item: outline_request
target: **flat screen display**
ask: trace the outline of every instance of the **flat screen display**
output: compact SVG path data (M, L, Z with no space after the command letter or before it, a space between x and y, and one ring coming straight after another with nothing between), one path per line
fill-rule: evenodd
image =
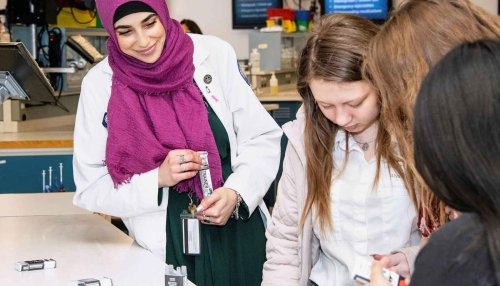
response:
M48 80L42 72L35 61L28 52L22 43L18 42L18 43L13 42L11 43L0 43L0 71L9 72L28 96L29 96L31 102L51 103L55 103L54 91Z
M260 28L266 26L267 10L269 8L282 8L282 0L232 0L233 28L234 29L247 29Z
M388 16L389 9L390 5L390 0L324 0L324 14L337 13L344 13L355 14L366 18L372 20L385 20Z

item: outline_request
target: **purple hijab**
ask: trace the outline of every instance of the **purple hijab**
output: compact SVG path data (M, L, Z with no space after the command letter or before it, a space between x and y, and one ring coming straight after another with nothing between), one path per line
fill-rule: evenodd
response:
M97 8L103 25L110 37L107 43L109 55L108 60L113 73L111 95L107 111L107 123L108 133L105 162L115 186L128 182L133 175L144 173L160 166L169 152L174 149L191 149L197 151L207 150L214 189L222 185L222 173L219 155L209 123L207 110L199 90L193 82L194 67L193 62L193 53L194 49L192 41L183 31L179 23L170 18L165 0L141 0L156 12L166 31L166 39L163 51L159 59L154 64L148 64L122 53L118 45L113 23L113 17L117 8L131 0L96 0ZM199 175L175 185L178 192L194 191L200 201L203 197Z

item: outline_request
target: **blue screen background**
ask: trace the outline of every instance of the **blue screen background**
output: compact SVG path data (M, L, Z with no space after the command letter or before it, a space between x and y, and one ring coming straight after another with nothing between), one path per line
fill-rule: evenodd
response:
M250 28L257 27L262 27L266 25L267 11L268 8L277 8L281 7L281 0L233 0L233 26L246 27Z
M345 13L356 14L369 19L376 20L382 20L387 18L388 14L388 0L325 0L325 14L336 13Z

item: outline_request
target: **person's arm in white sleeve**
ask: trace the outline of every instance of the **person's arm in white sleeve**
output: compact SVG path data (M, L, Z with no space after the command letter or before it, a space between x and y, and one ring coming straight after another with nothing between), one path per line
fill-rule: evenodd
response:
M299 256L300 249L298 236L299 232L299 222L300 216L297 198L297 192L299 191L296 186L295 179L297 178L296 169L300 164L299 158L295 150L289 144L286 149L283 167L283 172L278 187L278 191L277 200L273 210L271 223L269 223L266 233L267 242L266 247L266 253L267 259L263 267L263 280L262 285L299 285L301 276L301 268Z
M264 108L240 73L234 51L229 44L225 43L227 45L226 52L226 61L223 65L227 74L221 77L228 81L223 83L225 97L233 117L233 124L237 140L236 158L232 162L233 172L227 179L223 186L238 191L251 214L262 201L269 187L275 178L279 167L280 159L280 145L282 130Z
M166 208L168 192L164 192L161 205L159 207L158 172L157 168L145 173L134 175L128 183L121 184L115 188L104 162L107 136L107 130L104 121L104 115L106 111L109 97L106 85L111 86L110 78L106 79L104 74L97 70L94 73L90 72L83 80L76 118L74 136L73 170L75 183L77 189L73 200L74 204L89 210L119 217L130 217L145 213L158 211Z

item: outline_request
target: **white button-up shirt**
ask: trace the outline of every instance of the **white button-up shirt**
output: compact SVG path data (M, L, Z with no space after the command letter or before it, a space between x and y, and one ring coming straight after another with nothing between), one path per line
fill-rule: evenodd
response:
M354 285L353 275L367 273L356 273L361 269L367 269L371 264L371 254L387 254L402 247L418 244L420 237L416 225L417 215L415 209L402 180L396 172L388 169L388 165L383 161L381 165L379 182L374 190L373 186L377 163L375 155L369 162L365 160L363 152L351 136L349 140L349 158L344 170L339 176L340 169L343 165L346 149L346 137L345 132L339 131L336 138L333 154L335 167L333 183L331 188L330 205L332 215L333 231L321 236L319 222L314 223L314 235L320 240L321 250L319 259L312 269L310 279L319 285Z

